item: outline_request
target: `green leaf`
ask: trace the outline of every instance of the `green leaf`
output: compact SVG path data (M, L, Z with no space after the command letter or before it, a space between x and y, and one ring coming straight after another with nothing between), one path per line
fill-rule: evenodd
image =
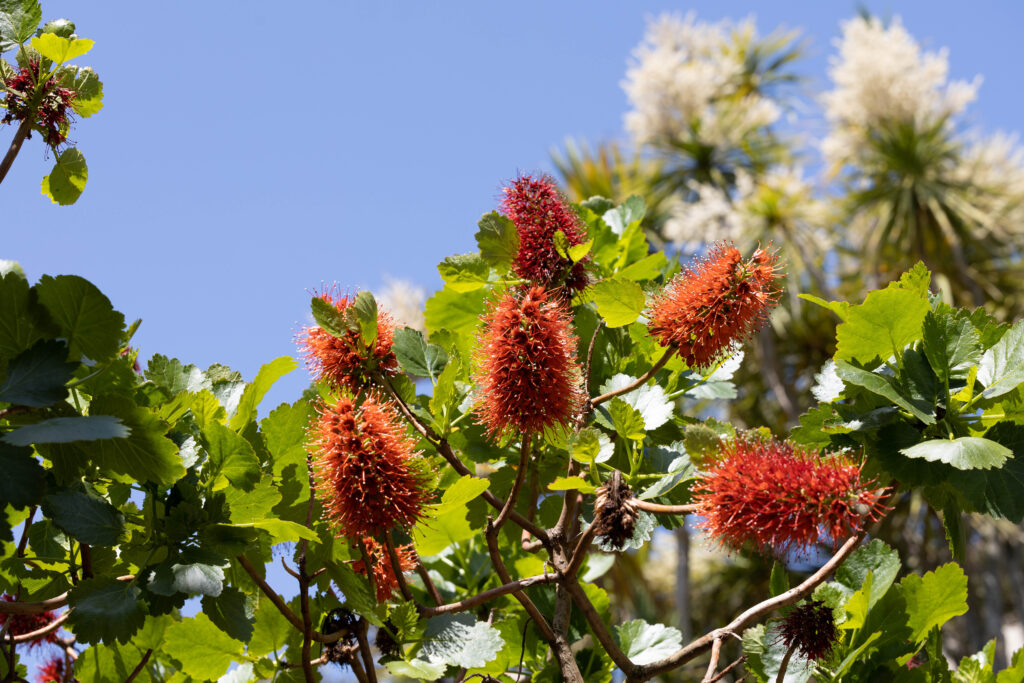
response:
M890 287L886 289L869 293L863 304L851 307L846 321L837 326L837 347L835 359L868 364L878 359L884 360L901 352L905 345L921 337L923 320L930 309L927 297L909 290Z
M587 427L569 437L569 451L572 458L585 464L596 462L604 462L611 458L614 452L614 447L609 438L602 432L592 427Z
M769 591L771 596L774 597L787 591L790 587L789 577L784 563L777 560L772 565L769 584Z
M442 433L447 431L458 394L456 389L455 382L459 375L460 368L458 363L449 363L439 376L429 403L429 407Z
M595 240L591 239L582 243L568 247L567 252L567 256L573 263L577 263L585 258L593 246Z
M901 564L898 552L879 539L875 539L855 550L836 572L833 584L839 585L848 597L863 587L869 575L873 576L871 590L868 594L868 606L872 607L880 600L892 584L900 570Z
M641 441L646 437L645 424L642 414L620 397L612 398L608 409L611 420L617 433L624 438Z
M646 206L644 200L637 195L632 195L616 207L605 212L602 217L615 234L622 235L626 228L631 224L637 221L641 221L646 213Z
M83 154L76 148L66 148L57 158L51 173L42 179L41 186L41 193L49 197L52 203L63 205L69 205L74 204L83 192L88 180L88 168Z
M347 334L348 326L344 314L338 310L336 306L327 301L321 296L316 296L311 299L311 312L315 321L324 331L333 336L338 337L343 337Z
M35 287L39 300L59 327L63 337L67 340L72 359L84 355L94 361L101 362L114 357L119 349L124 323L124 315L114 310L108 298L90 282L78 276L62 275L57 277L43 276Z
M940 627L951 618L967 613L967 578L962 569L956 563L949 563L939 567L933 572L927 572L924 576L908 575L901 580L902 592L907 604L908 624L912 631L912 640L919 644L923 642L933 627Z
M193 595L200 595L216 597L220 595L223 589L224 575L223 569L219 566L198 562L175 564L171 566L171 572L173 576L173 591Z
M926 424L935 424L936 420L934 414L926 410L928 406L916 404L902 394L893 384L892 380L887 376L861 369L841 360L835 360L836 374L846 383L859 386L871 392L888 399L893 403L909 412Z
M10 362L6 380L0 387L0 401L18 405L33 407L45 407L64 400L67 396L66 384L70 379L77 365L66 361L68 349L62 340L41 340L29 349L21 353Z
M482 216L478 223L479 229L475 237L481 256L488 264L501 272L507 271L518 253L520 240L515 226L510 219L496 212L491 212Z
M144 377L167 390L170 396L174 396L183 391L195 393L204 389L212 391L212 383L202 370L191 364L187 365L176 359L172 359L160 354L155 354L148 362Z
M270 388L282 377L296 369L298 365L295 359L290 356L281 356L266 364L262 365L252 383L247 385L244 390L235 413L230 422L230 428L239 432L252 420L256 418L257 408Z
M4 472L0 479L0 510L9 504L18 509L37 504L46 492L46 472L34 456L32 450L26 447L14 447L0 441L0 472Z
M955 500L950 499L942 508L942 519L945 535L954 561L962 561L966 551L966 534L962 519L963 515L960 507Z
M497 656L504 643L499 631L485 622L477 622L473 614L446 614L431 618L427 622L423 641L419 655L432 663L468 668L482 667Z
M241 639L248 642L247 654L251 657L256 657L280 650L284 645L293 631L290 623L273 604L269 599L261 596L255 614L251 638Z
M34 444L50 444L127 438L132 431L116 417L104 415L91 415L83 417L59 417L18 428L3 435L0 440L14 446L26 446Z
M53 33L65 38L69 38L76 33L76 25L72 21L62 18L49 21L41 28L43 33Z
M122 582L110 577L102 576L82 580L70 591L68 602L71 609L67 622L79 642L92 643L118 641L126 644L144 624L146 615L144 603L139 601L140 589L131 582Z
M1012 328L1003 335L995 345L985 351L979 364L977 380L987 388L981 394L983 398L990 399L1007 393L1024 382L1024 319L1014 324Z
M447 329L454 332L469 331L474 331L480 322L480 317L484 310L484 290L460 293L446 286L433 295L425 304L425 319L428 331L433 332L442 329Z
M463 475L444 491L441 501L434 509L437 514L443 514L459 508L463 508L472 500L479 496L489 485L489 480L468 475Z
M101 110L103 106L103 85L94 70L90 67L65 66L58 70L57 75L61 86L72 90L77 94L72 101L72 107L76 114L86 119Z
M599 312L609 328L621 327L635 322L644 309L646 301L642 288L635 282L618 278L610 278L596 283L593 287L593 297Z
M960 437L955 439L935 439L922 442L899 450L902 454L910 458L918 458L933 462L942 462L960 470L999 468L1014 454L1010 449L994 441L979 437Z
M39 328L46 322L39 320L41 314L46 314L34 302L27 281L16 273L10 272L0 277L0 357L12 358L30 346L43 335Z
M432 556L441 553L444 549L453 544L462 542L474 537L478 532L471 527L467 518L468 508L463 505L440 514L433 518L425 520L414 527L412 536L418 553L423 556Z
M44 57L51 60L57 64L61 64L88 53L94 45L94 41L86 39L79 39L71 40L53 33L44 33L40 36L31 38L31 45Z
M389 673L398 676L402 676L419 681L433 681L442 677L446 669L446 665L442 663L435 663L418 659L407 662L401 660L385 662L385 667Z
M249 492L236 487L229 487L225 493L230 510L230 519L233 524L244 524L259 521L269 516L271 509L282 499L282 494L269 478L264 478Z
M163 651L182 665L184 671L194 678L215 680L226 672L232 661L243 661L242 643L228 636L215 625L206 614L201 612L193 618L187 618L168 627L164 637Z
M26 41L34 34L42 18L41 8L38 0L0 0L0 52L5 52Z
M667 398L662 386L645 384L629 392L621 395L620 398L640 413L643 419L645 430L652 431L660 427L669 421L673 412L673 405ZM602 385L599 390L601 394L623 388L635 382L637 378L620 373L615 375Z
M981 362L982 352L980 338L969 318L963 317L957 318L952 315L929 312L925 317L922 328L924 353L940 382L947 383L952 378L961 378L966 377L971 367Z
M617 638L623 651L633 664L640 665L648 664L664 658L676 652L682 646L682 633L677 629L660 624L649 624L642 619L635 619L616 626Z
M997 675L996 683L1020 683L1024 678L1024 648L1020 648L1014 653L1011 659L1011 663L1009 667L999 672Z
M1011 449L1014 454L1001 469L977 470L956 470L951 472L948 483L973 506L975 510L994 516L1004 517L1016 523L1024 522L1024 426L1006 422L1000 422L990 428L985 437Z
M555 491L574 490L578 490L585 494L593 493L597 487L590 482L578 476L566 477L559 476L548 485L549 490Z
M827 309L835 313L840 320L845 322L848 318L851 304L845 301L827 301L819 297L810 294L800 293L797 298L805 300Z
M260 477L259 460L251 444L244 438L233 431L213 421L208 425L204 433L207 442L209 459L209 479L213 485L213 490L221 490L227 487L229 483L245 490L251 490Z
M81 543L97 546L116 546L124 533L124 517L118 510L87 484L80 484L75 487L51 493L44 498L43 507L47 514L59 527Z
M421 331L406 327L395 330L392 350L404 370L411 374L422 377L436 378L448 362L448 355L443 348L437 345L427 343Z
M273 475L277 478L281 478L288 466L295 465L297 471L306 469L306 450L307 430L314 414L312 404L305 400L300 400L292 404L281 404L260 422L260 429L273 461Z
M618 271L615 275L617 278L635 281L640 281L653 280L657 278L661 275L663 270L668 264L664 251L659 251L645 257L642 259L633 263Z
M267 531L275 542L297 542L303 539L317 542L319 538L316 532L300 524L286 520L269 518L246 523L231 525L241 527L251 527Z
M378 328L378 309L376 301L371 292L367 291L359 291L346 312L346 316L359 327L361 342L367 347L371 347L376 343Z
M438 270L447 287L457 292L466 292L482 288L487 284L490 270L489 264L478 253L448 256L438 266Z
M88 452L100 465L116 473L130 475L140 482L171 483L185 475L185 469L177 453L178 449L174 442L164 437L168 427L158 416L148 409L136 405L129 399L118 396L104 396L93 399L89 410L93 414L116 416L131 432L127 439L106 439L89 445Z

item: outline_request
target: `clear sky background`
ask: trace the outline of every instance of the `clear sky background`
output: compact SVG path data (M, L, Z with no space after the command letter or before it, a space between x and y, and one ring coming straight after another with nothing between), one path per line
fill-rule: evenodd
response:
M431 290L440 283L434 265L446 255L472 250L477 217L495 207L503 181L523 172L551 170L548 151L570 137L593 142L622 136L622 116L628 106L620 85L630 52L642 38L646 18L667 11L696 11L700 19L741 18L755 11L762 35L780 25L803 28L809 55L799 66L814 90L826 84L826 64L842 19L855 15L854 2L545 2L534 0L514 2L150 2L43 0L44 20L68 16L96 46L80 63L93 65L105 84L105 107L97 116L79 122L70 135L87 157L90 176L85 194L72 208L52 205L38 190L51 165L38 139L29 140L0 190L0 258L19 260L33 281L43 274L80 273L97 284L129 319L144 319L136 338L143 360L158 351L204 367L214 362L229 364L250 380L262 362L294 352L293 335L307 322L309 290L336 281L346 288L380 288L388 276L410 279ZM1024 129L1019 53L1024 27L1024 2L935 2L867 3L867 7L883 17L897 14L926 48L949 47L953 78L985 77L970 120L987 131ZM263 408L295 398L309 380L301 370L284 379ZM14 130L0 130L3 148Z

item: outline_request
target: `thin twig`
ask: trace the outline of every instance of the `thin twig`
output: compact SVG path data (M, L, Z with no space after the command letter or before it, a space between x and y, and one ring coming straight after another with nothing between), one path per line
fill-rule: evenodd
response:
M594 525L590 525L582 534L575 547L564 575L571 579L575 576L583 562L588 552L595 535Z
M413 547L412 551L416 564L416 570L424 584L428 592L431 596L437 606L445 605L444 600L436 586L430 577L429 573L415 549Z
M375 665L368 641L367 636L368 625L365 619L362 619L357 630L357 637L360 645L359 649L362 656L366 671L367 678L370 683L377 683Z
M131 683L143 670L153 652L152 648L147 649L138 665L135 667L125 680L125 683Z
M531 586L547 584L557 581L559 577L555 573L545 575L538 575L522 579L515 580L497 587L485 591L460 601L433 608L425 608L421 610L421 616L427 618L441 614L461 612L502 596L522 590Z
M0 164L0 183L2 183L20 150L24 141L31 132L32 122L32 117L26 117L19 126L6 154Z
M714 679L718 665L722 643L724 639L723 637L716 637L713 642L709 664L705 675L701 683L710 683L710 681Z
M723 678L734 669L746 661L747 657L746 655L742 655L731 663L711 679L707 683L716 683Z
M516 475L512 488L506 501L494 523L494 528L499 529L503 526L510 513L515 506L518 496L526 477L529 468L532 440L532 435L527 434L523 436L519 466Z
M790 660L796 649L797 644L795 641L786 651L782 661L781 662L779 671L776 679L776 683L784 683L786 671L787 671Z
M631 392L644 384L655 375L658 371L662 369L676 352L676 348L670 346L656 363L645 373L633 382L623 387L611 391L591 399L590 404L595 407L618 396Z
M393 573L399 586L400 592L405 600L411 602L415 602L413 595L405 578L400 561L389 533L385 532L383 535L383 544L389 559ZM422 609L426 609L417 604L417 608Z
M666 505L654 503L636 498L633 498L628 502L638 509L657 514L685 515L697 513L701 510L697 504Z
M550 644L554 643L554 633L544 617L529 597L521 589L512 593L525 609L540 631L542 636ZM513 580L503 562L497 542L497 534L489 520L485 535L492 564L503 584L511 584Z
M34 631L18 635L8 634L4 640L5 643L22 643L36 640L54 631L58 630L67 619L70 614L70 610L58 616L45 626Z
M287 573L297 580L300 579L300 574L292 568L288 566L283 555L280 558L280 563Z
M575 578L565 580L565 585L571 597L584 616L595 636L615 663L628 677L636 667L615 641L604 622Z

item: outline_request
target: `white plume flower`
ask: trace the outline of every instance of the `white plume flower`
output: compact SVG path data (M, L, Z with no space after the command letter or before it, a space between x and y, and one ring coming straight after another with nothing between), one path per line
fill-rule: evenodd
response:
M426 298L426 293L424 289L405 280L399 280L389 278L386 287L376 297L381 307L391 313L396 323L400 326L406 326L425 332L425 324L424 309Z

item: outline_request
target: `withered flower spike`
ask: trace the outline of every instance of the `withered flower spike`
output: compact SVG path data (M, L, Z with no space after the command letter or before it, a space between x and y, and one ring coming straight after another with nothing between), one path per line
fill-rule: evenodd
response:
M820 661L826 659L832 651L838 639L838 630L834 620L833 610L821 600L813 600L793 608L783 619L780 636L787 649L794 648L805 658L814 661Z
M631 489L623 480L621 472L614 470L609 480L597 490L594 506L594 517L593 528L597 538L617 549L621 549L633 535L638 512L632 502L633 495Z

